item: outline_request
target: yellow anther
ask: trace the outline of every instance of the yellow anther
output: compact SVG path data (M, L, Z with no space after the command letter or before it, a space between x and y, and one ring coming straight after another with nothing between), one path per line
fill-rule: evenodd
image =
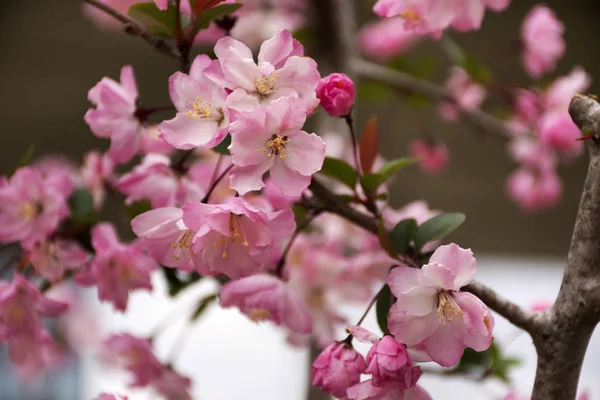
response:
M261 95L265 96L274 93L279 89L274 85L279 76L278 75L274 75L267 77L264 74L259 77L255 77L254 82L257 92Z
M461 317L463 313L460 307L456 302L450 293L446 291L441 291L439 294L439 300L437 312L438 316L438 320L439 324L443 325L447 325L447 322L451 322L457 317Z
M270 312L266 309L262 308L256 308L258 309L253 309L250 314L250 319L255 322L261 322L267 320L271 316Z
M228 256L228 255L227 251L223 251L222 254L222 258L227 258Z
M192 250L190 248L192 240L194 236L194 232L188 229L176 240L172 244L172 248L174 249L173 256L176 260L180 260L181 255L181 251L182 252L187 250L189 252L188 257L191 258L191 254Z
M41 207L37 206L31 202L26 202L24 203L19 205L17 210L18 214L23 220L28 221L35 217L37 215L40 208Z
M266 146L263 152L267 153L268 158L275 156L279 156L280 159L286 158L286 151L285 144L290 141L287 136L273 135L271 139L267 141Z
M202 118L202 119L209 118L219 121L222 120L223 117L221 109L213 106L212 103L203 100L199 97L196 97L195 101L193 102L186 100L187 103L191 103L191 108L186 111L186 115L191 117L195 119Z
M417 12L415 8L410 7L410 8L399 14L401 17L407 20L411 21L416 22L421 20L421 15Z

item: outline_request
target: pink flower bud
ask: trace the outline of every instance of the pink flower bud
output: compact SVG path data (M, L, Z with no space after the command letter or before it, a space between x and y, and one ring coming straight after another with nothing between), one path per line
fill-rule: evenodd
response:
M332 116L338 117L348 115L355 102L355 86L353 82L347 75L339 73L334 73L321 79L316 90L319 99L323 108Z
M424 140L415 140L409 144L409 153L414 157L419 158L419 163L422 170L427 173L432 174L437 174L442 172L447 166L449 159L449 154L448 149L442 142L432 142Z
M372 346L367 355L367 365L366 373L372 374L373 384L378 386L382 383L392 381L404 381L407 376L413 376L409 370L412 363L405 347L390 336L385 336L380 341Z
M364 358L352 347L344 343L334 343L327 347L317 358L313 364L312 377L312 381L313 385L319 387L324 391L331 394L336 397L342 398L346 398L346 390L360 382L360 375L366 371L366 364Z

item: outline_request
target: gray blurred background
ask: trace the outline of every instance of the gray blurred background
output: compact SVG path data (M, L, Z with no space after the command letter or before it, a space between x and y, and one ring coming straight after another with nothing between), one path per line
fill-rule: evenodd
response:
M171 61L159 55L139 39L123 34L102 32L82 15L80 2L73 0L24 0L0 2L0 119L2 130L0 153L0 172L8 174L31 143L35 143L37 155L63 151L75 160L92 147L106 147L107 143L93 136L83 121L83 115L89 106L86 99L87 91L104 75L116 78L122 65L129 64L135 66L142 102L152 106L168 104L167 78L177 68ZM477 252L566 255L588 157L582 157L573 165L560 167L565 186L564 199L558 208L535 215L523 215L504 193L504 183L507 176L515 167L505 155L506 143L475 131L462 123L448 124L436 118L434 107L415 109L408 107L399 100L360 105L359 127L371 113L380 116L383 155L389 157L403 155L410 140L424 133L433 133L445 141L451 152L451 164L446 172L436 177L425 176L415 168L404 171L399 175L392 190L392 204L399 206L409 201L424 198L435 208L467 213L467 222L453 237L464 247L471 247ZM513 0L508 10L500 14L487 13L482 31L468 34L452 34L452 38L474 54L493 71L496 83L506 85L528 85L529 81L522 70L518 53L518 28L523 17L535 2L528 0ZM600 35L600 2L594 0L554 1L546 2L566 25L567 52L557 68L557 74L566 74L575 65L581 65L600 82L600 63L598 39ZM435 79L441 83L446 77L445 58L436 44L429 42L419 46L418 54L435 55L441 62L435 72ZM368 2L360 0L360 16L364 21L373 17ZM598 93L598 83L589 91Z

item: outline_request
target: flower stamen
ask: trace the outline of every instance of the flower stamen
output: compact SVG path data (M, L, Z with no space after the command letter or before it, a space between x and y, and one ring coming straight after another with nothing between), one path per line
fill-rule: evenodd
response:
M446 291L441 291L439 294L439 300L437 312L438 318L438 323L445 326L448 322L452 322L456 317L461 317L463 313L460 307L453 298L452 294Z

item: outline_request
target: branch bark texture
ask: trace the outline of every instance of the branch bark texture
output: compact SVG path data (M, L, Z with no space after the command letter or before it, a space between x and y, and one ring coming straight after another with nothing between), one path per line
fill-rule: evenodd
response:
M589 167L580 203L573 233L562 284L555 304L542 315L543 319L542 329L531 333L539 356L532 400L575 400L581 368L590 338L596 325L600 320L600 104L592 98L577 94L571 101L569 112L574 122L584 131L591 135L591 139L586 141L590 156Z

